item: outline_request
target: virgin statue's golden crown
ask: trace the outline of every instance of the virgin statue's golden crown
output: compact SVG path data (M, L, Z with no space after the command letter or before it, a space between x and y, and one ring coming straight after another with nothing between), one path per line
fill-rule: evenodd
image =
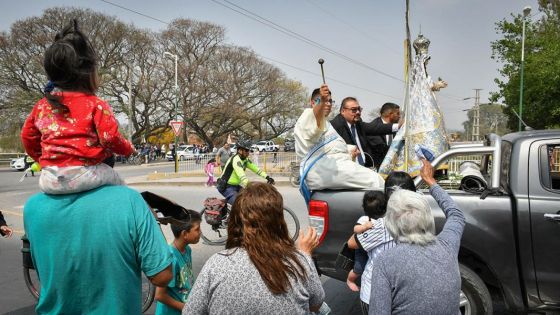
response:
M422 35L423 34L419 34L417 38L414 40L413 45L417 55L422 53L427 54L430 43L430 40Z

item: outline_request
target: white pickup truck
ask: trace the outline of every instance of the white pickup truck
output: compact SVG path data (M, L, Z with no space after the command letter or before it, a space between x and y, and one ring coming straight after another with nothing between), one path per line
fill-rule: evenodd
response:
M258 150L260 152L275 152L279 151L279 145L277 145L272 141L260 141L255 144L252 145L252 149L254 150Z

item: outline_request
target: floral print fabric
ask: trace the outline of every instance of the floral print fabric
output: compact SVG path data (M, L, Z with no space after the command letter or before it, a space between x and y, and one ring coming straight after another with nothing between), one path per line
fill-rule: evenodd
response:
M21 137L26 152L43 167L48 166L86 166L97 165L113 153L129 156L133 151L133 146L118 132L118 124L109 105L94 95L77 92L58 92L62 97L61 101L69 110L64 112L52 106L44 97L34 107L23 127Z

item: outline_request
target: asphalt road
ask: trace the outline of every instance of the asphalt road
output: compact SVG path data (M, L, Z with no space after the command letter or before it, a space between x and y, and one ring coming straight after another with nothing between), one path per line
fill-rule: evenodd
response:
M28 197L38 191L38 176L26 178L20 183L22 172L15 172L5 168L0 170L0 209L4 212L6 219L16 232L11 239L0 239L0 314L34 314L35 301L26 289L23 277L20 248L21 244L20 237L23 233L23 206ZM200 209L203 201L206 197L220 195L212 188L205 188L201 183L200 187L147 186L137 187L139 191L149 190L175 201L187 208ZM358 295L349 291L344 283L327 277L322 277L323 285L327 296L326 301L332 309L332 314L360 314ZM285 199L285 204L295 211L303 228L308 227L307 214L305 204L297 189L290 187L277 187ZM151 172L173 172L173 163L166 163L155 166L127 166L117 165L116 167L123 178L144 175ZM193 272L197 275L204 263L211 255L223 248L219 246L210 246L201 242L193 246ZM151 314L156 310L153 306L147 313ZM163 230L168 238L170 234L168 230Z

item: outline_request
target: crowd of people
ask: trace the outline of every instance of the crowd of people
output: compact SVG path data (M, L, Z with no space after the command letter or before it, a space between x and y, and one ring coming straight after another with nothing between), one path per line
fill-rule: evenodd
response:
M140 314L141 272L156 286L157 314L308 314L318 312L324 304L325 294L311 255L320 240L314 228L301 232L297 244L290 238L283 214L283 198L273 185L274 180L249 159L250 142L238 139L236 155L231 156L227 142L206 165L209 186L216 184L218 190L232 206L227 218L228 236L225 249L209 257L195 281L192 269L192 244L199 243L201 215L192 209L181 212L171 224L174 240L168 246L151 210L138 192L127 187L112 167L114 153L126 156L136 153L161 156L166 148L147 144L137 149L119 133L117 122L109 105L94 95L97 89L97 57L92 45L74 20L59 32L45 54L44 65L49 81L45 89L45 97L36 103L22 130L22 140L28 154L43 167L39 181L42 192L29 198L24 207L24 224L36 269L41 281L41 293L36 313ZM405 173L393 173L385 180L375 170L394 133L402 126L398 104L387 103L381 108L380 118L368 123L362 122L359 101L353 97L344 97L337 116L330 122L326 119L332 108L331 92L326 84L312 92L309 108L305 109L295 126L296 152L302 163L303 196L307 199L314 189L364 189L363 215L349 234L348 246L356 249L356 265L348 276L349 288L359 290L364 314L457 314L459 310L460 277L457 257L465 219L452 199L435 181L432 166L424 159L420 175L447 218L444 229L436 236L434 219L425 196L416 193L412 178ZM269 183L250 183L245 173L246 168L265 179ZM13 234L0 213L0 234L8 236ZM220 168L220 178L214 183L214 167ZM204 147L197 147L198 153L204 153Z

